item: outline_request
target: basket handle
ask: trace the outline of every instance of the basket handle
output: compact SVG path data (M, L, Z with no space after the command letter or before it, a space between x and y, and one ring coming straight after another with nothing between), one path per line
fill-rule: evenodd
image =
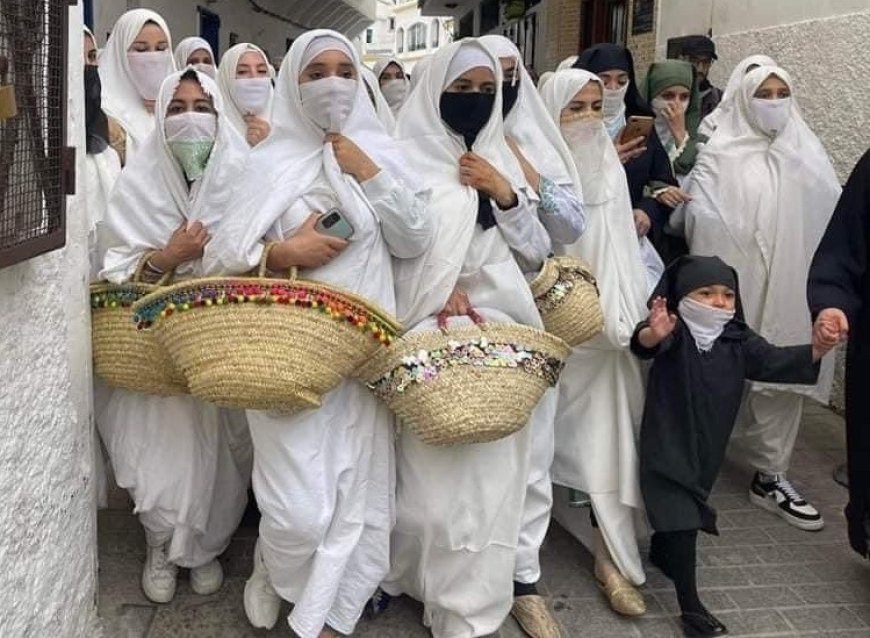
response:
M149 261L159 251L155 250L150 250L145 253L140 260L135 271L132 279L133 283L137 283L141 282L146 268ZM157 286L164 286L168 284L174 273L174 268L168 271L163 273L155 283Z
M484 330L485 321L477 312L473 307L470 306L466 314L479 329ZM446 335L448 330L447 326L448 314L442 311L436 317L438 330L441 330Z
M258 278L265 278L268 270L267 264L269 256L272 250L279 242L267 242L263 251L257 273ZM290 266L288 273L288 279L295 280L298 276L298 266Z

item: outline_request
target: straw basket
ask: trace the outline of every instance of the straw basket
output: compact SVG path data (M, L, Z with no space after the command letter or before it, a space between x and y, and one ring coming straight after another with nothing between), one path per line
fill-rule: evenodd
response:
M297 279L294 269L289 279L265 278L265 254L258 277L209 278L193 280L171 286L142 299L133 307L141 328L153 328L158 339L187 378L192 395L224 407L278 411L289 413L320 406L321 397L335 387L364 361L394 339L401 327L393 318L367 301L352 294L324 284Z
M405 334L362 367L357 374L378 397L382 399L421 440L433 446L489 442L506 437L523 428L548 387L555 385L570 349L561 339L545 332L517 324L488 323L481 325Z
M99 282L91 284L90 291L92 314L92 348L95 374L112 386L155 395L179 395L188 393L186 380L151 335L138 331L133 320L132 306L136 301L160 288L168 278L167 274L156 284L145 283L140 281L144 265L150 255L142 259L132 282L121 284Z
M596 280L591 273L589 267L581 261L571 257L561 256L549 258L544 264L540 272L530 284L531 290L547 331L559 337L573 347L581 344L591 339L601 332L604 322Z

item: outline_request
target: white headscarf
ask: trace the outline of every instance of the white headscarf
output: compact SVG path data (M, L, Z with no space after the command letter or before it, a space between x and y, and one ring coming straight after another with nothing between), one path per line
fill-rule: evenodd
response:
M404 75L403 81L406 85L408 94L411 89L411 83L404 65L401 61L396 58L388 57L382 57L377 60L372 69L373 72L378 81L377 86L380 87L380 76L389 64L395 64L400 68ZM394 116L396 115L407 100L407 94L405 99L391 106L390 107Z
M581 258L589 263L598 282L605 322L603 337L590 342L587 346L597 348L626 348L636 325L645 316L647 293L646 276L633 219L630 195L624 170L602 120L598 124L595 137L581 147L571 148L583 186L587 224L586 232L574 244L562 248L559 252ZM579 91L590 82L603 84L595 74L579 69L568 69L554 73L542 90L542 98L552 122L559 126L561 113Z
M779 77L794 91L794 85L787 71L777 67L763 66L745 75L733 98L733 104L700 154L684 188L694 198L674 220L678 224L684 214L686 236L693 254L718 256L738 271L743 306L748 324L771 342L782 346L807 343L811 333L810 315L807 310L805 293L809 264L835 207L841 190L831 162L823 146L801 117L795 98L791 98L789 121L782 132L772 139L762 131L752 105L755 92L771 74ZM827 400L831 378L824 365L816 395L819 400ZM809 392L797 386L782 386L792 391Z
M324 142L324 132L303 112L299 82L300 75L310 61L325 50L339 50L345 53L359 71L360 65L357 54L348 40L335 31L320 29L307 32L297 39L284 59L279 72L272 112L272 135L251 153L248 172L233 206L234 212L207 247L204 259L211 269L226 273L243 273L258 264L262 253L261 241L276 221L317 182L324 182L336 194L342 210L353 224L354 216L366 214L335 159L332 145ZM415 176L407 170L402 156L379 120L360 76L352 108L340 132L354 142L382 169L389 172L396 181L415 192L419 191Z
M558 123L554 124L532 80L524 66L520 52L512 42L503 36L495 35L488 35L479 38L479 42L497 58L511 58L515 60L519 84L517 101L504 120L504 128L506 135L516 143L525 157L541 175L560 185L570 185L574 187L578 200L584 202L581 184L571 153L558 128Z
M174 52L174 56L176 64L176 68L183 69L188 66L188 59L193 53L199 50L204 50L208 51L216 65L217 63L211 45L203 38L196 36L192 36L184 39L177 45Z
M739 92L739 87L750 66L776 66L776 62L771 58L765 55L753 55L744 59L736 65L731 74L720 102L715 109L702 120L699 126L698 134L709 138L732 107L735 94Z
M223 117L224 105L217 86L211 78L190 67L169 76L162 85L155 109L156 126L135 157L125 167L110 198L105 220L109 250L105 256L102 276L114 282L123 282L132 276L144 251L164 248L172 234L184 222L200 221L210 233L225 213L243 171L248 151L247 144ZM217 115L217 130L215 143L203 175L189 188L181 167L169 149L164 129L167 108L173 97L183 74L194 72L204 91L212 98ZM181 265L175 274L184 277L204 274L198 260Z
M413 91L420 83L425 74L427 69L431 62L432 56L430 55L419 60L414 66L411 72L410 81L410 90Z
M556 72L572 68L579 58L579 55L571 55L561 61L557 66L555 70Z
M164 19L156 12L146 9L134 9L123 14L116 22L109 38L99 58L99 71L102 87L102 108L106 115L115 120L123 127L127 135L126 150L126 159L128 164L155 126L155 117L146 110L142 99L132 80L127 57L128 50L147 22L154 22L163 30L169 43L170 57L172 44L170 31Z
M439 106L442 93L456 77L472 68L484 65L493 72L496 86L500 86L502 75L499 61L476 41L464 40L442 47L430 59L428 67L400 113L397 123L396 138L414 168L423 178L426 189L431 191L429 214L438 226L435 238L424 256L414 260L404 260L396 264L398 316L405 325L412 326L440 311L454 289L475 231L478 195L473 187L461 185L459 181L459 159L466 151L462 138L451 131L441 119ZM476 138L472 150L487 160L519 191L527 187L520 166L505 141L501 116L501 91L496 91L493 114Z
M388 133L392 134L395 128L395 120L394 113L380 89L377 75L366 66L360 66L362 78L368 88L375 103L374 106L379 119Z
M227 50L221 59L218 71L217 81L224 101L226 105L226 118L243 137L247 134L247 126L243 118L244 114L236 103L234 88L238 65L241 58L245 53L252 52L261 55L269 70L269 78L275 78L274 69L262 49L253 44L247 43L240 43ZM261 117L269 121L274 97L274 90L273 90L265 112Z

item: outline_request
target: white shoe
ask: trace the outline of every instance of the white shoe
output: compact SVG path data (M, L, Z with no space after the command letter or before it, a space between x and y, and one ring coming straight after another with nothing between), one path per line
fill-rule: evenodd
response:
M147 598L155 603L170 603L174 597L176 589L177 566L167 560L167 544L154 546L146 545L146 559L142 574L141 582L142 588Z
M190 582L192 590L197 594L202 595L210 595L215 593L221 588L224 578L223 571L220 563L216 558L203 565L190 569Z
M270 629L274 627L280 615L281 599L269 581L268 572L264 563L258 539L255 549L253 571L251 577L247 580L244 591L244 609L250 624L256 628Z

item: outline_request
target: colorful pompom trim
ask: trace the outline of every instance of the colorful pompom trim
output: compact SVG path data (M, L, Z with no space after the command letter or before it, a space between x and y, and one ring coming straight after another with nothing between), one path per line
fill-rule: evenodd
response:
M546 314L558 308L574 287L577 281L587 281L595 286L597 291L597 283L595 279L585 271L579 269L560 267L558 273L557 281L543 294L534 299L536 306L541 314Z

